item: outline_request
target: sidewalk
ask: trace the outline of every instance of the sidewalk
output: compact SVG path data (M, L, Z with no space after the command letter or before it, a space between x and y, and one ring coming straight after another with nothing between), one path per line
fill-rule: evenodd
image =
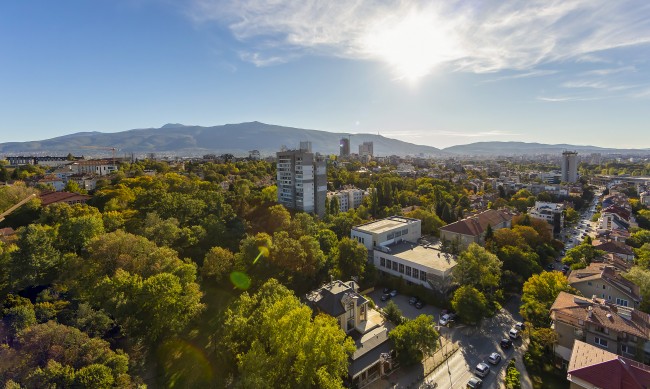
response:
M442 346L431 356L425 359L422 364L410 367L406 369L400 368L394 371L388 376L372 383L363 389L378 389L419 388L425 378L459 349L458 343L450 341L446 337L441 337L442 341Z

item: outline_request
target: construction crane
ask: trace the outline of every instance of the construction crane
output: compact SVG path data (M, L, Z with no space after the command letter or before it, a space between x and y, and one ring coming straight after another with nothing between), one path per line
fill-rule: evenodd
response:
M81 146L81 148L88 149L104 150L108 150L112 151L112 160L114 166L115 164L115 153L120 149L114 148L116 147L98 146Z
M36 196L36 194L32 194L27 197L8 209L8 210L0 214L0 222L2 222L6 216L10 214L18 208L26 203L34 197Z

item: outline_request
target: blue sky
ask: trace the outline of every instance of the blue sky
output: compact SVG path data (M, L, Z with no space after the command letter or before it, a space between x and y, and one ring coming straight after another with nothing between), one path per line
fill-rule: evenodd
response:
M44 139L80 131L116 132L136 128L159 127L168 122L208 126L257 120L273 124L338 132L375 133L415 143L440 147L491 140L583 144L611 147L650 148L650 2L617 0L409 1L375 1L145 0L49 1L0 1L0 142Z

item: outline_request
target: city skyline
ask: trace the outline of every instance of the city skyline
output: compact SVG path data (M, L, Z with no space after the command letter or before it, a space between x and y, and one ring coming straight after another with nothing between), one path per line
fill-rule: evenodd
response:
M169 122L206 126L253 121L334 132L371 133L439 148L481 141L516 141L626 148L649 148L650 141L645 128L650 92L648 57L650 38L650 5L633 2L575 1L453 2L388 1L305 2L281 4L253 0L241 1L190 0L181 2L146 0L124 0L106 3L68 2L62 4L43 1L3 3L0 7L0 87L1 142L39 140L84 131L118 132L136 128L159 127Z

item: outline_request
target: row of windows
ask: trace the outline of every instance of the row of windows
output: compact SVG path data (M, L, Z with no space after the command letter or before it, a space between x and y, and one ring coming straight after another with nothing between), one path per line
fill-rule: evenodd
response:
M380 266L406 275L406 276L425 281L427 280L427 273L416 268L411 267L383 257L380 257Z
M387 235L387 239L391 239L399 237L403 235L407 235L408 233L408 229L404 229L400 231L395 231L394 233L390 233Z

